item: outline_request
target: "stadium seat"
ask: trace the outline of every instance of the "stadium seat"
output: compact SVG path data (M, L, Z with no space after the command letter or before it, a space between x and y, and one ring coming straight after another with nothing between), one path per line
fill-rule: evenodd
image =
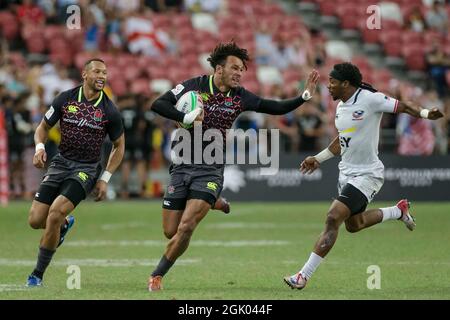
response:
M147 96L149 96L151 92L150 87L150 83L148 79L146 78L140 78L135 80L130 83L130 92L136 94L141 94Z
M351 48L346 42L338 40L336 40L326 41L325 48L328 57L333 57L341 59L345 61L350 61L352 57L352 50Z
M115 96L121 96L127 93L128 92L128 88L125 80L121 78L114 78L110 80L109 83L113 92Z

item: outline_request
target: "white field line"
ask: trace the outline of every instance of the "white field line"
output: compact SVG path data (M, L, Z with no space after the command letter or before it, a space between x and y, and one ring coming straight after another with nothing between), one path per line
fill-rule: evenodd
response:
M67 246L78 247L95 247L118 246L124 247L135 246L149 246L158 247L167 245L167 241L151 240L82 240L78 241L69 241L63 245ZM198 240L190 241L190 246L207 247L246 247L281 246L292 244L288 241L276 240L262 240L220 241Z
M213 229L308 229L319 230L324 227L322 223L259 223L237 222L227 222L225 223L216 223L206 224L204 228Z
M155 266L159 263L159 259L57 259L52 261L52 265L57 266L61 266L66 267L70 265L86 266L103 267L121 267L144 266ZM10 267L17 266L36 266L36 260L5 259L0 259L0 266L6 266ZM181 259L177 260L177 264L184 265L199 263L200 259Z
M0 284L0 292L17 291L25 291L30 289L25 286L26 285L11 284Z
M428 262L412 261L386 261L376 262L378 261L364 262L365 261L360 262L352 260L344 261L336 261L328 260L323 262L323 264L338 265L359 265L367 267L371 265L409 265L416 265L421 266L419 265L434 266L450 266L450 261L438 261L440 262L432 261ZM303 261L285 260L280 263L287 264L298 264Z

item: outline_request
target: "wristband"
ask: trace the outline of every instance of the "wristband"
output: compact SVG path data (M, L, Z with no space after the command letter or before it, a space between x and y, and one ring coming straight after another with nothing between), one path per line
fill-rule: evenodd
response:
M428 109L421 109L420 113L420 117L426 119L428 119L429 111Z
M311 95L309 91L308 90L304 90L303 94L302 95L302 99L306 101L310 99L311 99L312 96Z
M320 163L321 163L329 159L334 157L335 155L327 148L326 148L316 155L313 157Z
M40 150L44 150L45 152L45 145L42 143L38 143L37 145L36 143L35 149L35 153L39 151Z
M99 180L103 180L104 182L108 183L112 175L113 174L105 170Z

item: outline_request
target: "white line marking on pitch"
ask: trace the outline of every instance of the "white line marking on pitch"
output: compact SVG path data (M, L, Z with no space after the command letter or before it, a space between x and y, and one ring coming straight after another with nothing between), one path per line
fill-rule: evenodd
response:
M288 224L286 223L257 223L235 222L228 222L226 223L214 223L206 224L204 228L215 229L319 229L323 227L323 224L315 223Z
M0 292L17 291L23 291L28 290L30 289L24 286L26 285L8 284L0 284Z
M59 266L77 265L82 266L109 267L121 267L144 266L155 266L159 263L159 259L151 259L147 260L143 259L55 259L55 261L52 261L52 265ZM36 262L35 260L4 259L3 259L0 259L0 266L35 266ZM201 259L181 259L177 260L177 264L184 265L198 263Z
M119 240L115 241L111 240L82 240L78 241L68 241L64 246L79 247L92 247L115 246L120 246L124 247L131 246L155 246L157 247L164 246L168 243L165 241L153 240ZM190 242L190 246L209 247L239 247L272 246L279 246L288 245L291 243L287 241L273 240L252 240L244 241L246 240L236 241L219 241L199 240L195 240Z

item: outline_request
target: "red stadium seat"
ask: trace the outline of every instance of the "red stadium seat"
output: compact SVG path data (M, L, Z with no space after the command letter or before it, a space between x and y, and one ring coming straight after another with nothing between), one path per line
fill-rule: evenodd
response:
M407 31L403 31L401 35L403 44L404 43L406 43L410 45L413 44L423 45L424 41L422 33L418 32L411 31L405 30Z
M411 70L420 71L425 71L426 69L426 64L425 59L423 54L412 54L406 57L405 58L406 63L407 67Z
M146 78L140 78L135 80L130 83L130 89L131 93L137 94L141 94L147 96L149 96L151 92L150 87L150 83L148 79Z
M110 85L114 95L117 96L121 96L127 93L128 93L128 88L125 80L119 77L120 78L115 78L110 80L109 83Z

